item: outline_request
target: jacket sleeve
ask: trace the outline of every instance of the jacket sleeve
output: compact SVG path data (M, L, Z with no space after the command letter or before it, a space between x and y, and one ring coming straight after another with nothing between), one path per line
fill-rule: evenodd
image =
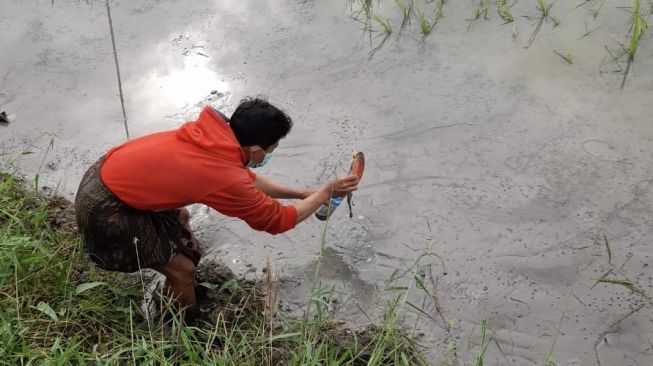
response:
M202 199L201 203L205 204L223 214L232 217L236 217L242 219L251 227L256 230L263 231L273 234L278 234L289 230L295 227L297 218L297 212L295 207L291 205L286 206L261 191L255 186L254 179L247 179L244 181L227 187L209 194Z

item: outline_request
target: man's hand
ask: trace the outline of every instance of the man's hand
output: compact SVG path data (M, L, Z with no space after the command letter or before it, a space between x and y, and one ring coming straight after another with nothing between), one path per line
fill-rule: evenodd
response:
M324 191L325 189L329 196L340 197L344 196L351 192L355 191L359 182L358 178L354 175L350 175L345 177L338 177L331 180L326 183L322 188Z
M325 203L333 196L343 196L357 189L358 179L355 175L349 175L351 176L335 178L326 183L309 196L301 201L295 204L297 211L297 223L298 223L304 220L316 211L321 205Z

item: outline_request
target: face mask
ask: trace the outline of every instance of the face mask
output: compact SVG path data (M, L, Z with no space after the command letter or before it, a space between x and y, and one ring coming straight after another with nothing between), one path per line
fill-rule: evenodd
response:
M247 164L247 167L252 168L259 168L267 164L270 160L272 156L271 157L271 153L266 153L262 161L258 163L253 163L255 162L251 161Z

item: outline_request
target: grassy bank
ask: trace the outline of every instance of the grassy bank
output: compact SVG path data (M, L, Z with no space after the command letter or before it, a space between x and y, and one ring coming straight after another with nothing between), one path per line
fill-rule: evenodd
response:
M148 283L141 276L104 272L90 265L83 252L74 224L74 215L69 203L59 198L31 191L19 180L10 175L0 174L0 364L83 364L114 365L123 364L268 365L284 364L295 365L323 364L336 365L407 365L424 364L412 340L405 335L397 321L397 313L402 305L400 296L389 303L384 317L378 326L360 331L346 331L339 326L325 309L323 300L329 289L314 289L314 301L307 305L304 316L299 319L289 319L276 312L275 304L266 300L275 297L271 280L254 283L234 279L204 283L209 294L205 298L205 305L215 309L193 325L183 325L165 303L158 306L166 310L167 316L147 318L141 307Z

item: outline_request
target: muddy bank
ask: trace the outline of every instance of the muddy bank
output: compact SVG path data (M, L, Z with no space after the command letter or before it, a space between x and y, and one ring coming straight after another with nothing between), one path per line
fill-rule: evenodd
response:
M405 334L400 323L361 327L354 329L335 319L333 311L318 311L319 303L314 304L314 308L307 307L302 317L293 317L283 312L277 298L278 283L271 267L267 265L263 279L249 280L237 275L222 262L210 259L201 261L196 274L199 311L198 317L188 324L187 336L201 343L208 356L210 351L220 354L229 345L226 339L237 339L252 350L237 350L263 355L274 365L286 365L292 359L297 360L305 349L305 344L317 345L353 365L394 365L396 360L391 354L396 353L411 364L425 364L417 344ZM145 314L124 312L122 322L117 317L105 322L128 324L132 333L135 328L148 334L154 326L163 338L160 342L167 342L174 338L180 327L176 315L171 315L164 299L157 292L161 289L155 284L161 279L152 273L118 274L97 270L83 253L79 253L70 260L66 283L77 287L77 293L100 286L110 292L122 292L128 286L140 293L133 300L144 300ZM45 226L54 233L44 242L54 254L61 251L57 246L60 241L80 245L72 203L52 192L34 192L20 187L3 196L3 202L21 201L21 210L44 212ZM186 359L188 352L197 352L184 342L165 350L166 357ZM110 302L100 302L93 306L100 308L99 312L104 313L103 307L114 307L115 297ZM9 184L15 178L0 172L0 184ZM130 347L126 344L112 351L119 355ZM52 299L41 297L41 303L56 303ZM16 179L18 186L26 186L25 179ZM76 321L74 312L66 321ZM392 345L393 350L379 352ZM56 313L50 313L54 320L58 319ZM149 288L144 295L140 290Z

